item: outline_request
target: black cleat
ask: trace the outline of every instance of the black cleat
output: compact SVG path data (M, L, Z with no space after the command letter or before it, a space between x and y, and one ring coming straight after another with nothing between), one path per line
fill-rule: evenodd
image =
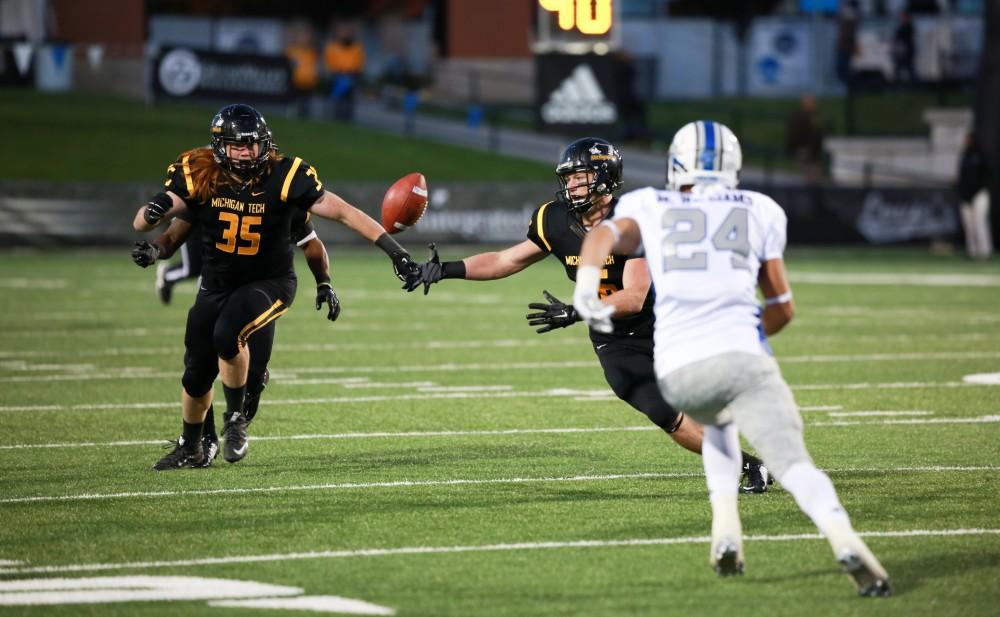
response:
M172 298L172 291L173 283L166 280L165 276L170 267L169 262L161 262L157 265L156 276L156 282L155 286L158 297L163 305L169 305Z
M717 575L721 577L743 575L744 571L744 562L741 549L738 543L732 540L726 539L716 544L713 548L711 563Z
M269 382L269 370L265 368L262 379L262 382L259 389L254 392L247 392L244 403L244 414L248 425L252 422L256 415L258 410L261 395L266 388Z
M220 449L219 440L216 435L203 435L202 440L202 447L204 455L204 461L196 467L206 468L212 465L212 463L217 456Z
M855 583L859 596L864 597L891 597L892 589L888 574L870 551L845 549L838 556L838 561L841 565L844 572L848 574Z
M758 494L767 492L770 485L773 484L774 480L769 471L764 465L759 463L747 462L743 468L743 480L740 487L742 493L748 493Z
M223 437L225 441L223 451L223 455L226 461L230 463L235 463L243 459L246 455L249 447L247 426L248 422L245 415L239 412L229 414L224 414L224 422Z
M199 467L203 465L205 457L201 442L197 442L190 447L183 443L182 437L175 441L170 441L166 447L169 448L173 446L173 450L155 463L152 469L157 471L177 469L188 467Z

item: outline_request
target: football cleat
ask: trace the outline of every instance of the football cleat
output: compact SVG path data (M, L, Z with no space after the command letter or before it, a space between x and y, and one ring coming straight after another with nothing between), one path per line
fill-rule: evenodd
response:
M856 585L859 596L866 597L889 597L893 594L889 576L877 559L862 542L857 545L845 547L838 552L837 559L844 572L848 574Z
M172 298L172 283L166 280L166 272L170 269L170 264L164 261L157 264L155 289L162 304L169 305Z
M188 447L183 441L183 436L176 441L170 441L165 447L169 448L173 446L172 451L157 461L154 465L152 469L158 471L176 469L187 467L201 467L205 459L204 452L200 441L194 443L192 447Z
M767 492L770 485L773 484L774 480L766 466L760 463L746 462L743 468L743 481L740 487L740 491L747 494L752 493L758 494Z
M724 538L713 544L710 562L717 575L721 577L739 575L744 574L744 562L741 545L738 542L729 538Z
M260 401L260 397L267 386L269 381L269 371L266 367L263 374L262 381L259 389L254 392L248 391L245 397L244 408L244 413L247 425L251 424L257 413Z
M216 435L206 435L208 434L202 436L202 447L204 455L204 461L197 467L204 468L210 467L217 456L220 449L219 440Z
M245 415L239 412L229 414L224 414L225 421L224 422L223 437L225 441L223 451L223 455L226 461L230 463L234 463L243 459L246 455L249 447L247 426L248 422Z

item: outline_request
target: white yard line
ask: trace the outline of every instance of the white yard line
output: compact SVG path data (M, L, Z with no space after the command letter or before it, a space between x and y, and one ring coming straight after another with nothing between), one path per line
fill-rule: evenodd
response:
M874 417L883 416L887 417L904 416L921 416L934 415L932 411L919 410L881 411L872 410L870 411L831 412L827 413L831 417Z
M272 373L275 378L291 384L340 383L336 380L308 379L299 378L300 374L315 374L429 372L529 370L597 367L599 363L595 360L579 361L521 362L499 363L450 363L405 365L304 367L298 368L279 367ZM1000 359L1000 351L950 351L946 352L809 355L791 355L778 357L779 364L857 362L881 362ZM158 371L152 367L110 368L85 365L75 365L64 374L48 375L10 375L0 377L0 382L77 381L137 379L176 379L179 374L175 371L170 372ZM0 370L34 372L41 370L19 357L0 362ZM986 382L977 385L994 385ZM92 367L89 371L83 367Z
M0 499L0 504L84 501L96 501L121 499L197 496L206 495L253 494L310 491L322 491L443 486L454 486L580 482L595 482L625 480L638 480L704 477L702 472L678 472L664 473L651 472L645 473L590 475L527 478L523 477L476 479L408 480L378 482L356 482L260 487L201 489L170 491L147 491L104 493L89 493L70 495L41 495ZM923 466L917 467L864 468L830 469L825 470L828 474L849 473L931 473L956 472L989 472L1000 471L1000 466Z
M1000 275L986 274L946 273L930 273L864 272L855 273L845 272L825 272L799 271L794 269L788 274L792 283L802 283L826 285L856 285L949 287L953 286L966 287L989 287L1000 286Z
M639 538L616 540L570 540L455 546L421 546L335 550L228 556L196 559L106 563L88 563L7 568L0 568L0 575L9 575L165 568L233 564L364 557L516 551L566 549L582 549L702 544L710 542L708 535L664 538ZM923 529L859 531L859 535L869 538L963 537L984 537L1000 535L1000 529L976 528L955 528L951 529ZM779 535L748 535L743 538L748 542L785 542L819 540L824 539L818 534L783 534Z

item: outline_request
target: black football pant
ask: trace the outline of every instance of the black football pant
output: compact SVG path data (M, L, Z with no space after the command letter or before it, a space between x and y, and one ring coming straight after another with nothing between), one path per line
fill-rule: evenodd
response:
M680 414L663 399L658 387L654 367L652 338L613 339L595 342L595 351L604 371L607 382L617 396L635 409L646 415L653 423L669 433L676 429L676 423Z
M241 348L255 342L250 348L251 371L259 374L248 377L248 387L253 376L259 381L270 355L274 333L273 322L288 310L294 298L297 284L293 277L252 282L232 290L220 291L200 290L193 305L189 311L185 336L185 368L182 384L189 395L196 398L204 395L211 389L218 374L218 360L231 358L238 354ZM260 344L259 353L255 354L253 349Z

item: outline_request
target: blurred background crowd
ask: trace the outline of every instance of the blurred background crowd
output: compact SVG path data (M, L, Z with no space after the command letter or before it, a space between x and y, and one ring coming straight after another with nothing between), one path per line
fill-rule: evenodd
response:
M741 139L746 159L743 185L770 191L789 212L792 243L926 243L939 251L965 250L976 259L990 259L999 215L989 216L989 187L1000 182L1000 2L993 0L349 0L330 2L244 0L0 0L0 103L30 126L36 113L58 99L87 126L84 101L139 106L153 126L179 105L215 106L237 101L258 105L266 114L310 127L331 126L339 141L322 147L341 148L366 137L336 132L343 124L426 143L441 143L552 166L562 144L586 134L612 139L625 153L627 188L664 183L664 153L674 131L691 119L711 118L728 124ZM75 228L40 217L38 200L65 204L88 200L88 211L103 213L130 203L134 185L95 188L93 183L109 179L83 173L46 176L38 162L0 174L0 243L21 244L63 238L85 243L110 243L128 231L79 222ZM438 193L421 232L469 242L506 241L523 232L522 212L544 198L537 174L502 179L458 173L428 178ZM340 166L323 171L363 201L373 201L392 178L369 178ZM409 170L422 169L420 157L408 161ZM26 211L42 220L25 227ZM164 166L176 152L160 151Z

